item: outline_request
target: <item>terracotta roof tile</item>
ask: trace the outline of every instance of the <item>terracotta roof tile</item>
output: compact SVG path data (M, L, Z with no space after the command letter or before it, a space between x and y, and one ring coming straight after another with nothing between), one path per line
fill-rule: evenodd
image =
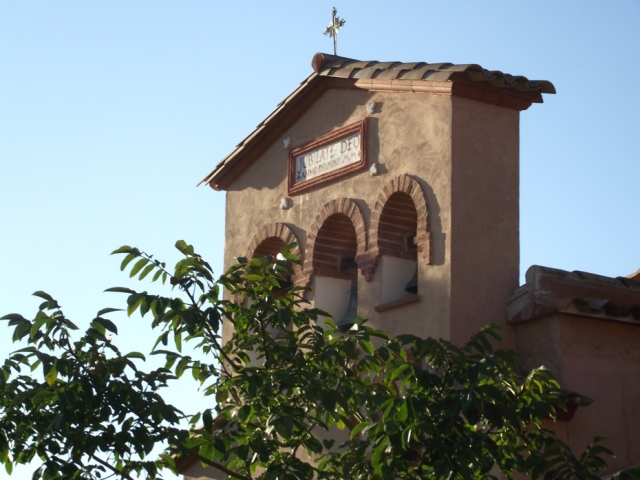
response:
M482 67L476 64L457 64L445 63L443 64L432 64L432 68L448 71L462 72L466 72L467 70L471 70L475 69L482 70ZM436 65L442 65L442 67L436 67Z
M440 71L434 70L436 71L427 71L423 74L422 78L423 80L438 81L448 81L450 77L450 73L445 71Z
M392 69L375 69L375 73L374 78L385 79L391 79L393 80L398 79L400 71L402 70Z
M404 73L402 77L404 79L414 80L418 80L423 79L424 75L431 70L429 66L422 66L422 67L406 71Z
M640 281L622 277L615 278L579 271L572 272L540 266L531 266L526 273L526 284L518 288L508 302L508 321L513 324L522 323L558 313L601 318L634 323L640 325Z
M400 62L383 62L371 61L373 62L369 62L370 66L376 65L376 68L382 70L391 69L389 68L394 68L398 65L400 65ZM315 56L320 55L324 56L324 54L318 54Z
M355 72L353 76L353 78L362 79L370 79L374 77L377 72L377 70L371 69L362 69L360 70Z
M545 93L555 93L555 89L552 83L548 81L529 80L523 76L514 76L498 71L489 71L476 64L468 64L456 65L448 63L429 64L424 62L401 63L395 62L359 61L343 57L318 53L314 58L312 64L316 73L321 76L348 78L423 79L427 78L438 81L449 81L452 73L464 73L472 82L486 82L495 87L502 88L513 88L518 91L533 91ZM413 74L417 70L423 73ZM366 72L367 70L376 72Z

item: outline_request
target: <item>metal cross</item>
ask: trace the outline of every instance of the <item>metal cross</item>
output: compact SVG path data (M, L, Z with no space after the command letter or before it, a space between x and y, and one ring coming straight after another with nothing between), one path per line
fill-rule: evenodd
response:
M332 19L327 27L324 32L324 35L327 35L333 38L334 46L334 55L337 55L337 37L340 29L345 23L345 19L340 19L337 15L337 11L335 7L333 7L332 14Z

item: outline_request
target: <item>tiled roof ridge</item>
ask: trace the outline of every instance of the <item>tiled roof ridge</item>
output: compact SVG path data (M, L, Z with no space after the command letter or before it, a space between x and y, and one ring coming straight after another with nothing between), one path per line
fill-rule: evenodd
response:
M525 276L527 284L533 283L540 288L545 280L550 278L565 279L571 283L580 284L588 284L599 285L604 287L620 289L626 291L632 291L637 292L640 296L640 282L631 278L622 276L612 277L577 270L571 271L537 265L533 265L527 271Z
M449 63L429 64L425 62L404 63L394 62L362 61L318 52L312 59L313 73L308 77L276 107L274 111L268 116L223 159L198 184L208 184L215 189L225 190L257 156L266 144L275 140L297 116L316 101L327 88L360 88L373 90L409 92L419 92L461 96L500 106L522 110L527 109L533 102L542 103L542 93L556 93L551 82L530 80L522 76L513 76L497 71L489 71L475 64L456 65Z
M366 61L322 53L317 53L312 60L312 67L315 73L321 76L358 79L372 79L411 80L450 81L465 76L470 82L485 82L494 87L503 88L512 88L517 91L547 93L552 94L556 93L555 87L551 82L544 80L530 80L523 76L514 76L497 70L491 71L483 68L477 64L463 64L414 62L406 63L395 61L390 62Z
M550 314L561 312L576 315L615 319L640 325L640 282L626 277L611 277L580 271L567 271L559 269L535 265L526 270L526 283L517 289L508 301L509 323L520 323L544 317Z

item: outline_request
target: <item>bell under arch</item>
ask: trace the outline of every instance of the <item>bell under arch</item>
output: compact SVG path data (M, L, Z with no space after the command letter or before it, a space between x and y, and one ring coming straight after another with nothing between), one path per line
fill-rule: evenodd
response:
M358 283L358 265L356 260L359 253L363 251L366 244L366 236L363 217L357 204L351 199L340 199L326 204L314 223L307 239L307 254L305 262L305 269L313 286L314 306L327 312L338 326L347 327L353 324L357 315Z
M398 191L390 195L382 209L378 226L379 267L381 271L381 305L387 305L399 301L408 300L419 293L418 274L418 249L416 244L417 228L417 212L412 198L406 192Z

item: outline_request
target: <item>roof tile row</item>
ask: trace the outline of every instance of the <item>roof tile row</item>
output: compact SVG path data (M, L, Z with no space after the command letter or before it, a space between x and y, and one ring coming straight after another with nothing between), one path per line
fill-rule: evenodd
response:
M562 270L539 266L531 266L526 275L526 284L518 288L508 302L508 318L510 323L515 324L537 319L555 313L564 313L576 315L594 316L636 323L640 326L640 282L626 277L618 277L614 278L580 271L569 272Z
M318 75L332 77L362 79L422 80L439 81L451 81L454 74L464 74L471 82L485 82L496 88L512 88L517 91L529 92L556 93L555 88L551 82L544 80L530 80L523 76L514 76L498 71L489 71L476 64L464 64L413 62L409 63L393 62L361 61L339 56L317 53L312 62L312 66Z

